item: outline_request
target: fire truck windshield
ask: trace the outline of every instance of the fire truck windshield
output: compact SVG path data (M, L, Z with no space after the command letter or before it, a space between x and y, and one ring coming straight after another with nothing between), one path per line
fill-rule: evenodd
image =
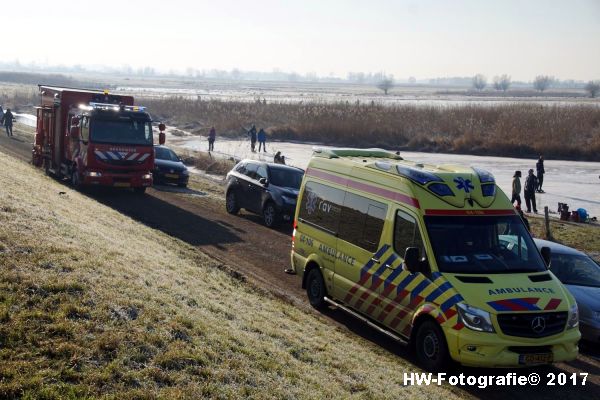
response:
M151 121L143 119L138 119L127 116L121 116L110 118L92 118L90 126L90 134L92 142L97 143L123 144L132 145L152 145L153 141Z

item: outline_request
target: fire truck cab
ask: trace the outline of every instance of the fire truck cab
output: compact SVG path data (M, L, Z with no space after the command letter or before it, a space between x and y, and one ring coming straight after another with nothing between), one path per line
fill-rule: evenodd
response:
M144 107L133 106L133 96L114 95L107 92L47 86L40 86L41 105L37 110L37 128L32 159L34 165L45 168L46 172L61 178L67 177L75 188L85 185L91 185L133 188L137 192L143 193L147 187L152 185L152 171L154 164L152 121Z

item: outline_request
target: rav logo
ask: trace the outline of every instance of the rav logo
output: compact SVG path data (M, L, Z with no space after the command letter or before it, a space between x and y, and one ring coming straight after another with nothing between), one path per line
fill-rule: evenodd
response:
M316 210L318 197L315 192L309 191L307 194L306 209L309 215L310 215Z
M454 181L457 185L456 186L458 190L464 190L466 194L467 193L468 193L475 188L474 187L469 179L465 179L461 177L458 177L454 179Z

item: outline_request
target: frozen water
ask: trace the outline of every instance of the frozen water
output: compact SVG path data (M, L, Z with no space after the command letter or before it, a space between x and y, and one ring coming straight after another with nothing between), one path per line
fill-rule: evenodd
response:
M546 193L536 194L538 212L543 212L543 207L547 205L551 212L556 212L558 202L567 203L572 211L584 207L591 216L600 216L600 163L554 160L545 160L545 171L543 188ZM527 172L530 168L535 170L536 159L526 159L434 153L401 152L403 158L435 165L444 164L458 164L479 167L493 173L501 189L510 196L514 171L521 170L523 175L521 182L523 186ZM279 150L286 157L286 164L307 168L314 144L295 143L274 141L267 143L268 153L251 153L249 139L222 139L217 137L214 154L225 157L233 157L237 159L249 158L269 161L273 161L273 155ZM207 151L208 145L206 137L190 136L177 137L169 135L167 142L193 150ZM524 196L521 192L524 210Z

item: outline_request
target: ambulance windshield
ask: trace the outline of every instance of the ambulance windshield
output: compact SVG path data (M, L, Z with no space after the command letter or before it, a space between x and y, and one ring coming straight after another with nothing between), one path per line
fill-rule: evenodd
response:
M440 272L459 273L479 273L483 274L498 273L538 272L547 270L545 264L519 216L425 216L425 221Z
M116 116L111 118L103 117L98 117L92 118L90 128L91 140L96 143L101 143L135 145L152 145L153 141L151 122L144 119L134 118L127 116Z

